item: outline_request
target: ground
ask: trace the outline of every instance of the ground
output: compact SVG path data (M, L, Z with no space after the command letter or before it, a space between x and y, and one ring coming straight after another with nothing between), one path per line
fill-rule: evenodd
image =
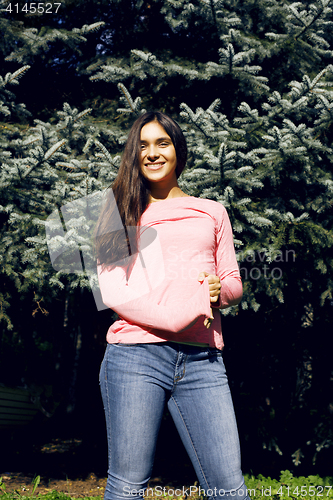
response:
M41 480L34 494L45 494L53 490L65 493L73 497L80 498L90 496L103 496L106 483L106 478L98 478L93 472L85 479L79 479L75 480L71 479L64 480L54 479L46 477L41 477ZM33 476L28 476L21 473L6 473L1 476L7 492L16 491L24 495L31 495L33 487Z
M33 446L31 451L22 456L14 453L11 457L5 453L5 464L0 463L0 477L7 493L16 491L22 495L31 495L34 487L34 480L39 474L40 480L34 494L46 494L54 490L78 498L97 496L103 497L106 484L106 477L99 476L94 472L87 472L87 467L93 463L89 461L87 453L82 450L82 440L74 439L65 440L53 439L49 442L39 447ZM155 477L150 480L149 486L153 487L164 482L162 478ZM22 469L26 472L12 472Z
M10 451L0 453L0 475L4 488L0 488L0 498L2 491L11 492L17 492L21 495L31 496L33 491L35 478L40 475L40 481L34 494L46 494L55 490L76 498L103 496L106 484L106 462L99 466L96 462L96 456L100 456L90 448L84 448L80 439L54 439L40 446L25 447L25 453L16 453L12 446ZM179 452L172 462L173 468L170 474L162 477L153 476L149 483L149 488L166 488L170 491L193 484L193 471L191 477L191 466L188 474L182 463L182 456ZM95 466L95 472L89 472L89 466L93 471Z
M72 479L62 480L45 477L41 477L40 483L35 491L35 495L42 495L54 491L61 492L75 498L94 497L99 496L103 498L106 482L106 478L98 478L93 472L84 479ZM29 496L32 494L34 478L32 475L28 476L21 473L6 473L2 475L2 479L6 492L16 492L23 496ZM157 477L151 479L149 483L150 488L161 487L161 478ZM172 492L178 488L182 491L183 487L174 484L165 488ZM181 496L177 494L175 498L183 500L187 495ZM1 497L1 489L0 494Z
M0 434L0 475L6 492L16 491L23 495L31 495L34 487L34 478L40 476L40 482L34 494L46 494L54 490L77 498L103 496L106 484L107 460L107 450L106 443L101 447L102 440L97 438L93 432L89 441L85 441L80 438L60 438L38 439L38 428L16 436L16 441L12 442L4 433ZM149 488L184 488L195 484L196 478L193 468L180 441L180 437L175 435L175 444L170 453L164 442L158 445L152 477L149 483ZM22 444L24 438L28 439L29 435L31 439ZM4 491L0 486L0 495ZM168 437L170 432L165 432Z

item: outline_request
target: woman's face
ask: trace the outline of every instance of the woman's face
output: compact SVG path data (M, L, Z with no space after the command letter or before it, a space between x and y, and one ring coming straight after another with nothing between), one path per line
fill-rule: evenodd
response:
M177 165L177 160L175 148L171 139L162 126L156 121L152 121L142 127L140 136L141 146L141 171L144 177L151 183L157 183L163 181L163 183L168 180L173 181L177 178L175 170Z

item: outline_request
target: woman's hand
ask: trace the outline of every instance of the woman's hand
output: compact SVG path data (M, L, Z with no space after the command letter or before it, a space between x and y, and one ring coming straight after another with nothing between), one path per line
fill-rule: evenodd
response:
M214 318L213 313L212 307L211 309L210 307L211 313L211 314L210 318L205 318L204 322L204 326L208 329L211 325Z
M210 302L213 303L217 302L219 298L221 287L220 279L218 276L212 275L206 272L201 272L198 277L198 281L202 282L207 276L208 279L210 295ZM206 318L204 321L204 325L207 329L210 327L213 320L214 319L212 307L211 309L211 314L210 318Z
M218 276L212 275L206 272L201 272L198 277L198 281L202 282L207 276L208 280L210 295L210 302L213 303L217 302L219 298L221 287L220 279Z

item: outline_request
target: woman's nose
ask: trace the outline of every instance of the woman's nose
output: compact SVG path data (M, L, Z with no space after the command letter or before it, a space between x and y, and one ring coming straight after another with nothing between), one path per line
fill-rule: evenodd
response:
M150 158L156 158L160 155L159 154L158 150L155 145L151 145L149 146L148 147L147 156Z

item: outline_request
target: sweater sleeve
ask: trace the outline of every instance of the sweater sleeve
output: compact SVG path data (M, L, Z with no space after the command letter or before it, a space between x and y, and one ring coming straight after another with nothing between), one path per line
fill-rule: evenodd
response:
M124 268L119 266L115 267L111 270L103 269L98 265L98 275L101 294L104 303L128 322L146 327L173 332L180 332L192 326L200 317L203 321L211 315L210 309L209 286L206 278L202 283L198 283L197 289L191 299L184 303L180 299L178 304L167 306L156 303L156 293L148 287L146 269L138 263L135 282L131 284L126 278L126 273Z
M218 303L212 303L212 307L216 307L221 309L236 305L241 301L243 291L242 287L242 283L240 275L234 247L232 229L229 217L225 208L221 204L222 210L222 216L218 224L216 238L216 273L219 277L221 282L221 289Z

